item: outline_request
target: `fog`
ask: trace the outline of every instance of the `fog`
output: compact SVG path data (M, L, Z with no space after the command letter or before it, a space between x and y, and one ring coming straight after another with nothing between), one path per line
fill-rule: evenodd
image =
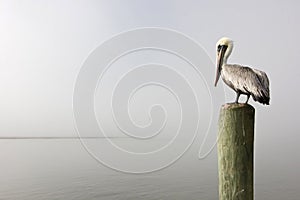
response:
M134 29L146 27L158 27L175 31L190 37L203 48L212 64L208 66L198 66L205 74L204 78L211 87L215 71L214 63L215 57L215 44L220 37L225 36L232 38L235 46L228 63L240 63L263 70L268 74L271 84L271 106L263 106L251 100L250 102L256 109L256 137L258 147L274 148L279 146L292 152L299 139L298 110L297 104L300 99L298 91L300 71L298 67L298 53L300 29L298 24L299 14L299 1L276 2L272 1L253 1L249 2L229 1L224 2L214 1L119 1L51 1L45 3L33 1L22 2L18 1L1 1L0 14L0 87L1 94L0 115L1 124L0 129L0 137L25 137L36 136L40 137L65 136L77 136L73 110L73 94L79 72L90 55L104 42L116 35ZM138 95L134 97L139 103L133 112L132 120L141 125L146 125L150 122L141 106L149 107L161 100L170 105L171 115L170 121L174 120L172 112L172 105L177 103L169 93L163 92L158 88L145 88L146 98ZM226 95L223 103L233 101L235 97L234 92L224 86ZM127 63L134 63L137 58L132 57L122 63L117 64L112 72L118 75L118 70ZM145 53L147 63L163 54L156 55L149 53ZM203 120L209 118L210 112L202 109L201 115ZM213 94L222 89L221 83L218 87L209 91ZM152 96L153 103L146 101L147 97ZM169 66L174 67L178 62L172 61ZM135 63L143 64L144 58L139 57L140 61ZM215 110L219 109L220 104L213 104ZM217 121L213 120L212 127L216 127ZM198 54L204 56L203 51ZM150 76L156 76L153 72Z

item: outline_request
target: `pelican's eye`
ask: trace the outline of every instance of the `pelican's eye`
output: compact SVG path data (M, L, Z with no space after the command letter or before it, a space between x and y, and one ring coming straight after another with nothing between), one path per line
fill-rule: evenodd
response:
M225 52L228 46L226 45L218 45L217 47L217 51L220 52L222 48L223 48Z

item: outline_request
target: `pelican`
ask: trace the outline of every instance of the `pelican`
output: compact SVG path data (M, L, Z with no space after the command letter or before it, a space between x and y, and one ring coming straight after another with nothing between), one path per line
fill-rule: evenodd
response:
M217 86L217 83L221 75L224 82L231 88L235 91L237 95L235 103L238 103L239 98L241 94L247 95L247 99L245 103L247 104L251 95L253 100L265 104L269 105L270 98L269 85L269 81L267 76L265 72L245 66L240 65L236 64L227 64L227 60L231 53L233 49L233 42L230 38L222 37L217 43L217 63L216 61L217 69L215 83L214 85Z

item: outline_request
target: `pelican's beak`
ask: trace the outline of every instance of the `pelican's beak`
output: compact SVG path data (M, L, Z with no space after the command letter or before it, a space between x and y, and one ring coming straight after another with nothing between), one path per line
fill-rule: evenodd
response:
M221 74L221 70L222 68L224 55L227 48L227 46L223 45L219 47L218 46L217 57L217 61L216 65L217 65L216 77L214 85L217 86L217 83L219 79Z

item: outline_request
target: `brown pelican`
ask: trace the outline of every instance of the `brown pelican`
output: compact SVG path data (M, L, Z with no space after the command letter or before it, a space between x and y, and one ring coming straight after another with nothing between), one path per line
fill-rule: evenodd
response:
M270 98L269 89L269 81L267 76L265 72L236 64L227 64L227 60L231 53L233 48L233 41L230 39L225 37L220 39L217 43L217 70L216 74L215 87L219 79L220 75L225 83L236 92L237 95L235 103L238 103L239 96L242 94L247 95L247 99L245 103L249 103L248 102L250 95L252 96L253 100L265 104L269 105Z

